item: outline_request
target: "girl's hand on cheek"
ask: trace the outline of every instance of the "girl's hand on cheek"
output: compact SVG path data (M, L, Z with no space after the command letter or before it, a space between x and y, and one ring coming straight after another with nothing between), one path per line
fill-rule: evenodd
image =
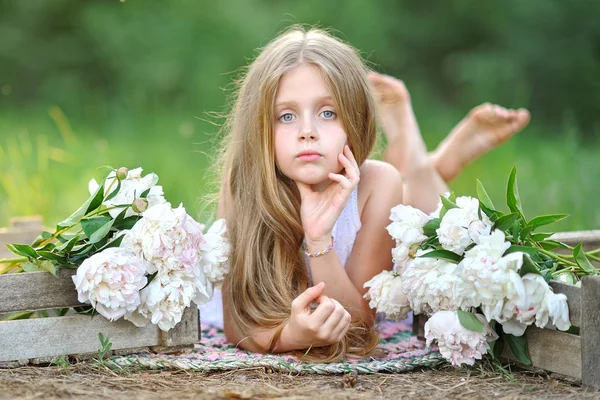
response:
M360 180L360 173L358 165L349 147L347 144L338 156L338 160L345 170L341 174L329 173L329 178L332 182L321 192L314 192L309 184L296 182L301 198L301 218L307 247L310 252L321 250L329 245L331 241L331 232L335 223L339 217L347 202L352 192L357 186Z
M302 348L317 347L333 344L342 340L349 328L351 319L350 315L338 301L322 295L326 283L321 282L315 286L309 288L295 299L292 303L290 318L283 330L281 339L296 347ZM311 312L309 307L312 301L316 301L319 305L315 310Z

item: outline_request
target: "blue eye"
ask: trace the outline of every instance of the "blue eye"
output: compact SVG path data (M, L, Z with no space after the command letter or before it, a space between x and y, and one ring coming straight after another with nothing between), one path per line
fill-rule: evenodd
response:
M294 115L290 113L286 113L279 117L279 120L283 122L289 122L293 121L295 117Z
M326 110L321 113L325 119L331 119L335 117L336 115L336 113L330 110Z

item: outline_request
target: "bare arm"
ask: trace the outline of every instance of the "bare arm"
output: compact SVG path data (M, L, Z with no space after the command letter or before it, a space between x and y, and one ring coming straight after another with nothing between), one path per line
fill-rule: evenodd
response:
M389 224L389 216L391 208L402 202L402 184L400 175L394 168L387 164L368 160L361 168L361 180L359 186L359 195L364 201L361 216L362 226L357 235L352 252L344 269L337 254L333 251L323 256L310 259L310 267L314 282L327 282L327 288L325 294L341 302L354 317L364 321L373 322L374 312L363 297L366 290L363 287L364 283L383 270L392 268L391 251L394 244L385 227Z

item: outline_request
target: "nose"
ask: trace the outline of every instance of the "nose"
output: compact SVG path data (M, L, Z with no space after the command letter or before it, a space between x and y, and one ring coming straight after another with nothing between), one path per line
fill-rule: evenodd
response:
M316 131L316 127L313 125L312 121L307 118L308 119L305 119L303 125L302 123L301 130L299 136L299 140L302 141L313 141L318 139L318 135Z

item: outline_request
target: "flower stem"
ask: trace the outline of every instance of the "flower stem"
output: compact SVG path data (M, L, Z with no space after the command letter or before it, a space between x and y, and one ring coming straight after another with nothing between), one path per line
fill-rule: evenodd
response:
M557 254L550 251L548 251L544 249L540 246L538 249L541 253L545 254L563 263L563 264L575 267L579 267L578 266L577 264L562 257Z
M0 259L0 264L5 263L14 263L19 262L26 261L29 259L26 257L20 257L16 258L6 258Z

